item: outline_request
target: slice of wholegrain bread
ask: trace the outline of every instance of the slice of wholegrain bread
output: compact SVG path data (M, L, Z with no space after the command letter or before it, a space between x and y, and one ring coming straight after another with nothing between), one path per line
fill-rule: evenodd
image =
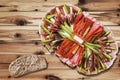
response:
M47 68L47 63L45 58L40 55L25 55L21 57L20 57L14 61L10 63L12 64L9 65L9 71L11 76L16 77L22 76L22 75L30 73L36 71L42 70Z

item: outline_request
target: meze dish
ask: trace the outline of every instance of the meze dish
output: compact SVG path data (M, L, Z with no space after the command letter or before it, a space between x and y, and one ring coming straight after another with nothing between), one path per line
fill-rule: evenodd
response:
M106 27L105 27L98 22L97 22L95 18L91 17L88 13L83 11L79 8L75 6L71 5L69 5L63 4L65 5L58 6L50 10L45 16L42 20L40 26L39 25L39 30L41 42L45 44L49 51L55 53L63 63L67 64L68 66L77 68L77 71L80 73L87 74L85 75L97 74L108 69L112 65L116 58L116 56L118 49L117 45L115 41L112 33L111 30Z

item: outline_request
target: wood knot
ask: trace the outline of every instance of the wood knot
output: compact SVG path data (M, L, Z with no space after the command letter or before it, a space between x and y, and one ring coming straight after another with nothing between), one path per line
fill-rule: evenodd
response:
M47 75L46 74L45 79L50 80L63 80L58 77L53 75L52 75Z
M0 5L0 7L7 7L4 5Z
M118 49L118 54L120 51L120 46Z
M45 55L45 52L41 50L42 51L38 51L34 52L34 54L39 55Z
M46 1L48 0L43 0Z
M40 37L39 31L38 30L37 35Z
M118 62L118 67L120 67L120 58Z
M82 77L81 80L84 80L86 78Z
M36 11L38 11L38 9L33 10Z
M35 45L39 45L39 41L38 43L36 40Z
M118 13L115 15L120 16L120 14Z
M8 77L9 78L11 78L10 74Z
M19 56L21 55L17 55L17 58L21 57Z
M17 19L15 22L16 25L18 25L22 26L27 24L27 21L24 19Z
M45 44L42 44L43 47L46 47Z
M17 5L13 5L14 8L17 8L19 6Z
M22 36L20 33L17 33L13 36L17 38L18 38Z
M36 33L39 35L39 32Z
M8 11L12 12L17 12L19 10L15 9L13 9Z
M120 8L118 8L117 11L120 12Z
M6 41L2 40L0 40L0 44L3 44L8 43Z

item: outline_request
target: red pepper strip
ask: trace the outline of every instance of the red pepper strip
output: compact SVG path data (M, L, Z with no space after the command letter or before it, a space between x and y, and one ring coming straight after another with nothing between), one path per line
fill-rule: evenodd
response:
M84 17L82 17L82 19L76 24L76 28L74 25L75 29L74 27L74 32L76 32L77 33L79 28L80 31L83 24Z
M69 48L69 52L65 55L66 58L70 58L73 50L78 46L75 42L71 48Z
M76 32L79 36L79 32L84 28L85 22L85 18L84 16L81 20L81 21L78 22Z
M85 31L85 30L93 24L93 21L87 18L83 17L78 23L76 29L74 33L77 33L77 36L78 34L81 39L83 35ZM84 40L84 39L83 38L83 40Z
M100 27L100 28L96 30L94 34L88 38L88 41L90 41L93 37L98 35L103 31L103 27Z
M101 27L100 25L99 28L95 31L93 35L95 35L101 33L101 32L103 29L102 25Z
M99 30L100 31L96 34L92 34L94 35L90 37L92 38L88 39L89 41L93 38L92 37L99 35L103 30L102 26Z
M56 53L60 54L64 51L63 50L66 46L67 44L68 46L69 42L66 42L65 46L60 46L58 50L56 50Z
M68 48L69 49L74 42L71 41L67 39L68 40L64 40L61 45L60 45L58 50L56 50L56 53L62 55L67 51L64 49ZM63 45L63 43L64 43L64 44Z
M72 42L70 40L66 40L64 44L60 45L60 49L61 47L62 49L66 47L68 45L70 45L68 44Z
M86 34L85 39L87 39L100 27L98 25L94 25L96 24L94 23L91 28L87 35Z
M70 61L72 64L73 65L80 65L81 63L82 58L82 54L84 50L84 48L80 47L77 51L75 55L70 59Z
M64 41L62 42L60 46L62 46L66 44L69 40L70 39L64 39Z
M83 36L84 33L87 28L91 26L90 25L94 24L93 23L93 21L85 17L82 22L84 22L78 25L81 26L78 30L77 32L78 34Z
M77 30L78 30L77 33L78 35L82 35L79 33L81 33L83 28L85 27L86 20L85 16L82 20L82 23L77 25L80 26Z
M80 15L79 13L75 19L74 24L78 23L79 21L83 16L83 14L81 12Z
M83 16L83 14L81 12L80 15L79 13L75 19L73 27L74 26L74 27L73 30L74 28L74 31L77 26L77 24Z
M75 43L73 42L72 42L67 45L63 47L65 48L62 48L60 53L61 53L62 56L65 56L73 45Z
M77 63L77 65L80 65L82 60L82 53L83 55L84 48L82 48L79 53L79 57Z
M77 51L76 53L70 60L71 63L76 65L76 64L81 53L80 52L82 48L80 47Z
M93 23L93 21L87 18L86 17L86 21L85 24L83 29L82 27L82 30L80 32L83 37L83 35L84 33L87 28L90 27Z
M72 41L68 40L70 41L65 42L67 43L63 45L62 44L61 49L65 49L67 47L71 47L69 46Z
M74 42L70 43L67 47L66 45L66 48L64 48L61 54L63 55L61 56L64 56L68 53L72 46L73 46Z
M87 35L85 36L85 40L88 41L89 41L89 39L91 36L92 38L94 34L94 37L96 35L100 33L100 31L101 33L103 29L102 28L99 24L94 23L91 28Z

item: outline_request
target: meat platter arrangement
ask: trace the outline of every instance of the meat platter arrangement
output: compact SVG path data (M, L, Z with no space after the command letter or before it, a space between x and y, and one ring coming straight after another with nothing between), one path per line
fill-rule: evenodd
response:
M97 74L106 70L110 68L114 62L117 56L118 47L113 35L113 34L109 28L105 27L99 23L96 19L92 17L86 12L81 10L81 8L69 4L65 4L63 5L57 6L52 9L49 11L47 13L43 18L40 23L39 30L40 37L41 41L47 48L51 53L55 53L55 55L57 55L61 61L72 68L75 68L78 72L86 75L90 75Z

